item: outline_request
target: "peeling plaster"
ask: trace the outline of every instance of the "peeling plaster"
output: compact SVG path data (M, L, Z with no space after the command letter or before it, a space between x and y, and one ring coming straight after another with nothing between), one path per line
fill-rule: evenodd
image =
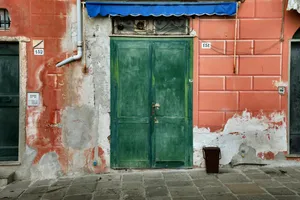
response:
M62 171L60 167L60 163L59 163L57 154L54 152L50 152L44 155L43 155L38 164L31 166L30 170L31 174L31 180L44 179L55 179L62 175L63 174Z
M245 111L240 115L236 115L227 121L223 131L216 133L212 132L207 128L202 128L194 127L194 165L197 166L204 167L204 161L202 153L202 148L205 146L216 146L220 147L222 154L222 159L220 160L220 164L225 165L230 163L235 155L239 153L240 148L242 144L250 147L256 150L256 154L267 152L272 152L276 155L278 152L287 151L287 145L286 130L285 115L283 112L279 113L272 113L269 117L265 116L252 117L250 112Z
M76 176L84 174L84 168L86 159L84 153L84 151L75 150L73 153L73 159L69 161L69 166L71 166L67 174L67 175L72 176L70 175L74 176L74 175Z
M34 140L37 135L38 131L38 121L41 114L44 110L44 108L34 107L28 107L27 110L29 114L28 114L27 118L26 135L28 143L29 143L33 140Z
M273 85L276 87L288 87L288 82L282 81L273 81Z
M30 179L34 177L31 177L30 169L31 169L33 161L37 154L37 152L33 149L28 146L26 146L25 151L21 159L22 160L22 164L15 173L17 178L22 180L26 179Z
M300 12L300 0L288 0L287 10L292 10L293 9L298 11L299 14Z
M74 149L83 149L88 148L92 146L92 130L94 118L94 111L91 107L85 106L77 107L73 106L75 107L67 107L63 112L62 122L63 130L63 138L64 146L73 148Z

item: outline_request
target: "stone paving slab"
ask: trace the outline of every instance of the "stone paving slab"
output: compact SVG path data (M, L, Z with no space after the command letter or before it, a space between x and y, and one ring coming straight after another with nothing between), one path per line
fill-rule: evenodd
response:
M262 194L266 192L256 184L252 183L249 184L226 184L226 186L233 192L231 193L238 194ZM273 189L272 187L271 189Z
M219 180L224 183L240 183L251 182L251 180L245 176L241 174L234 174L236 175L228 174L222 174L218 175Z
M255 173L257 174L252 173L250 174L246 174L247 177L253 180L262 180L260 179L267 180L272 178L268 175L263 173Z
M237 200L237 196L236 198L233 194L206 194L208 195L204 195L205 200Z
M278 187L282 187L283 185L277 181L273 180L254 180L255 183L259 186L263 188Z
M267 195L239 195L237 196L239 200L275 200L275 197L274 197L270 195L266 194Z
M278 188L266 188L267 192L273 195L295 195L295 193L289 189L285 187L282 187Z
M239 170L225 169L220 170L220 174L207 174L203 169L159 171L154 171L117 173L94 175L75 177L63 177L56 180L20 181L12 183L4 188L0 188L0 200L102 200L300 200L300 167L296 168L289 167L287 168L255 168Z
M239 200L275 200L275 197L274 197L270 195L266 194L267 195L239 195L237 196Z
M276 196L274 197L278 200L300 200L300 197L298 196Z

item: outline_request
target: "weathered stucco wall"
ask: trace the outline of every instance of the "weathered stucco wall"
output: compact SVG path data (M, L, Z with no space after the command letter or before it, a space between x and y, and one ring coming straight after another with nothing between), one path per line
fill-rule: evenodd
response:
M98 173L110 170L110 52L109 35L112 29L110 18L89 18L84 9L84 56L80 62L75 62L58 69L55 64L76 52L76 13L75 0L67 1L34 1L0 0L0 4L11 12L12 26L8 32L0 32L0 36L24 36L28 38L26 45L27 55L21 58L26 59L28 68L23 77L27 77L26 90L22 89L22 97L27 92L38 92L42 95L40 107L26 107L26 141L21 148L26 149L21 159L21 165L17 173L17 178L55 178L63 174L72 175L87 173ZM280 40L282 2L278 0L247 0L241 7L237 22L237 75L233 71L233 51L235 24L235 18L211 17L202 17L191 20L192 29L197 33L194 46L194 100L193 107L194 129L194 167L203 167L202 146L220 146L222 153L221 164L260 163L267 159L285 159L281 155L288 150L287 133L287 94L282 96L277 93L277 85L287 85L288 77L288 41L300 25L299 15L295 12L286 12L284 41ZM33 56L32 40L45 40L45 56ZM213 49L201 49L201 43L207 41L212 43ZM25 138L25 129L22 136Z
M77 175L87 173L98 173L103 172L109 169L110 150L109 145L109 138L110 132L109 128L110 122L109 114L110 110L110 80L109 35L111 31L111 20L107 18L92 20L87 17L86 12L84 12L84 26L85 54L81 61L70 64L61 69L55 69L56 60L50 59L46 64L42 63L36 77L38 82L38 87L44 89L48 92L52 90L57 91L60 87L60 93L53 97L45 94L41 97L49 99L43 99L44 103L48 101L56 105L60 102L60 108L55 107L55 115L52 120L52 123L46 120L46 126L50 128L48 133L47 129L41 130L38 129L42 116L46 112L51 112L48 105L30 109L28 113L27 140L27 145L21 168L17 172L18 178L29 178L33 179L42 178L55 178L63 174L72 175ZM62 52L66 52L70 55L76 47L76 37L77 33L76 24L76 8L73 4L68 10L66 21L66 31L60 42L60 46ZM47 81L46 84L39 78L47 66L60 73L44 72L51 83ZM35 143L42 143L43 146L35 146ZM55 143L49 145L49 141ZM64 58L61 55L60 60Z

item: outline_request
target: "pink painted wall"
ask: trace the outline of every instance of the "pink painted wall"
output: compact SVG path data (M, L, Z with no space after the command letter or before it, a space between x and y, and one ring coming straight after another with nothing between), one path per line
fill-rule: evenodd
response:
M288 41L300 25L300 15L295 11L285 11L284 30L284 41L280 41L282 20L282 0L247 0L240 5L237 20L237 54L236 59L237 67L237 74L234 73L234 59L233 55L234 49L235 27L236 20L235 17L200 17L192 20L193 29L197 31L198 37L195 41L194 56L194 125L200 127L208 127L213 131L221 129L232 116L245 110L252 112L253 116L263 113L266 115L275 111L283 111L287 112L287 94L282 96L278 94L275 84L281 81L288 83L288 56L289 52ZM201 42L211 42L212 49L201 49Z

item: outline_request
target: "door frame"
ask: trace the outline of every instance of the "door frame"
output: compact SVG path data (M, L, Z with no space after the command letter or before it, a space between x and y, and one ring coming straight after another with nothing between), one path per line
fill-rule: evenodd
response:
M27 71L27 54L26 47L28 42L29 44L30 40L30 39L26 37L11 37L1 36L0 38L0 42L8 42L6 43L14 42L18 42L19 44L19 132L18 153L18 161L0 161L0 166L13 165L20 165L21 163L21 159L26 149L26 93Z
M291 86L290 82L291 76L290 72L291 70L291 44L294 42L300 43L300 39L290 39L289 42L289 56L288 60L289 58L288 67L288 106L287 123L287 138L288 142L287 151L289 155L291 154L290 149L290 142L291 144L290 140L291 136L290 138L290 96Z
M189 49L189 65L187 70L187 74L186 87L188 87L188 119L189 119L187 131L189 135L188 140L188 147L187 151L188 155L188 161L185 166L180 168L193 168L193 83L193 79L194 57L193 59L194 53L194 37L188 36L130 36L110 35L110 41L112 41L112 38L122 38L143 40L178 39L178 40L183 39L189 39L190 44ZM111 136L110 149L110 156L111 168L116 169L125 169L116 167L116 153L114 150L117 144L115 144L116 138L117 137L114 123L113 119L116 114L116 93L115 95L116 90L113 85L114 81L114 70L113 68L114 64L114 60L112 56L114 49L111 42L110 45L110 79L111 77L110 84L111 88L110 101L111 112L110 123L110 132ZM153 164L153 159L150 155L150 169L158 169ZM150 145L153 143L152 139L152 135L150 135ZM153 149L149 150L149 154L153 154Z

